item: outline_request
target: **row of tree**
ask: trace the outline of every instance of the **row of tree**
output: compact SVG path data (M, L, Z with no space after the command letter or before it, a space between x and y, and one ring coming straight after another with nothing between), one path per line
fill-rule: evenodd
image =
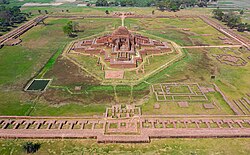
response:
M7 6L2 5L1 7L0 5L0 31L5 32L3 31L7 31L10 29L7 27L12 26L13 26L17 23L22 23L22 22L27 20L27 17L31 14L22 13L20 9L20 6L9 7Z
M243 23L241 19L241 16L231 11L225 13L220 9L219 8L214 10L213 11L213 17L221 21L227 23L225 24L231 28L231 29L235 28L239 31L242 32L246 31L250 31L250 24L246 23ZM244 13L242 9L240 12L240 14L243 14Z
M103 0L97 0L96 2L96 6L123 6L121 7L130 6L141 7L145 7L154 5L154 1L156 0L117 0L113 1Z
M180 9L181 8L198 6L201 7L206 7L209 1L210 0L117 0L113 1L103 0L97 0L96 2L96 6L123 6L121 7L129 6L142 7L153 6L157 6L160 10L164 11L165 10L176 11ZM217 0L212 0L213 2L217 2Z
M9 0L0 0L0 4L9 4Z
M217 2L217 0L155 0L155 3L159 10L164 11L164 10L173 11L179 11L177 10L185 8L190 7L196 7L194 6L203 7L207 7L209 2Z

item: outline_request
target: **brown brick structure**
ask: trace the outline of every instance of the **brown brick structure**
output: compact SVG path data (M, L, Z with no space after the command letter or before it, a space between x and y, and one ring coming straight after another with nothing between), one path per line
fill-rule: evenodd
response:
M200 138L217 137L215 138L224 137L250 137L250 121L249 117L243 119L239 117L207 115L208 116L194 116L182 115L176 116L144 115L127 115L126 118L122 117L101 117L103 116L86 118L82 117L41 117L19 116L0 116L0 137L3 138L75 138L92 138L97 139L97 142L102 143L135 143L150 142L150 139L155 138ZM136 107L127 106L126 108L116 105L111 108L115 115L125 113L123 112L132 114L136 111Z
M75 42L71 50L75 51L73 52L86 53L92 55L103 55L105 56L104 60L110 63L110 68L136 68L138 62L142 62L142 55L155 54L171 51L171 49L168 44L160 41L152 40L147 37L143 36L139 34L134 34L130 33L126 27L121 26L111 34L106 35L92 40L86 40Z

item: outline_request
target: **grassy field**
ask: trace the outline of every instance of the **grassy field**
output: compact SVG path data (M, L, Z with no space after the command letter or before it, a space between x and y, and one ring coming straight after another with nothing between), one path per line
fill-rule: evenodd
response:
M204 115L230 115L234 114L233 112L228 105L222 98L219 93L209 93L208 95L209 101L203 102L189 102L189 106L188 107L180 108L177 102L157 102L155 98L155 96L152 96L146 103L141 106L142 110L142 113L146 115L157 115L172 114L176 115L180 114L199 115L203 114ZM211 103L212 101L216 102L216 103L221 109L216 108L212 109L205 109L203 106L204 103ZM157 104L155 103L160 104L160 108L158 109L154 109L154 105Z
M177 44L186 46L189 45L222 45L225 43L218 38L219 36L224 37L226 36L224 35L215 29L210 26L209 26L200 19L196 18L190 18L184 19L176 18L174 19L168 18L166 19L126 19L125 21L125 25L130 29L144 32L158 36L164 38L171 40L177 43Z
M0 110L0 115L73 115L77 116L82 115L102 114L106 105L118 102L123 104L132 103L146 103L144 107L146 113L152 113L151 109L155 101L151 99L145 101L144 97L149 95L149 88L151 84L162 82L197 82L203 85L214 83L210 78L211 75L216 75L216 84L232 99L239 98L250 92L248 87L249 65L242 67L237 67L222 65L211 55L225 52L233 54L241 54L247 61L248 54L234 49L222 49L218 48L210 49L196 49L184 50L184 58L158 73L145 79L145 81L132 87L128 86L102 86L94 79L84 72L79 72L79 69L73 70L66 69L73 65L60 58L56 59L62 49L71 41L81 38L89 37L106 32L111 31L118 27L121 23L120 19L76 19L83 31L77 33L77 38L69 38L63 33L62 28L70 19L56 19L50 18L45 20L46 26L40 24L21 36L22 41L21 45L10 47L3 47L0 52L0 85L1 97L0 99L1 105L6 108ZM206 44L217 45L222 44L218 37L222 35L210 26L208 26L199 19L188 18L183 20L179 19L126 19L125 24L129 29L138 31L143 34L147 34L150 38L155 39L163 38L171 40L181 45L193 45ZM54 87L37 99L38 94L29 94L22 92L23 88L27 82L38 74L42 68L45 70L45 78L54 78L52 85L62 87ZM194 111L195 108L200 109L200 104L191 107L189 113L203 114L204 110ZM83 89L81 93L72 95L68 92L74 92L74 86L81 85ZM164 63L166 57L161 57L160 59L150 60L160 64ZM215 99L223 105L225 105L217 95L211 95L211 99ZM174 113L183 112L175 105L172 106ZM224 115L232 112L225 107ZM93 109L99 105L101 105L96 112ZM218 111L211 111L211 114L218 114ZM96 8L100 13L102 8ZM190 29L184 32L183 28ZM149 12L150 8L144 8ZM163 104L163 108L168 104ZM88 60L82 61L86 63ZM164 109L161 113L165 113Z
M148 144L98 144L93 140L36 140L0 140L0 153L3 155L7 155L11 154L16 155L26 154L22 147L25 143L29 141L36 142L41 144L41 148L35 154L39 155L46 154L65 154L69 155L78 154L169 154L173 155L178 154L190 154L209 155L213 154L228 155L233 155L238 154L245 155L249 154L250 148L250 139L241 138L235 139L230 138L226 139L221 138L219 139L212 139L209 138L205 139L171 139L153 140Z
M107 7L109 8L103 7L81 7L77 6L74 4L63 4L65 5L55 6L43 6L27 7L23 6L22 9L25 12L31 12L34 14L38 14L38 10L41 10L44 14L44 10L46 10L50 13L48 14L65 14L65 11L68 10L70 11L66 14L83 14L94 15L92 14L99 15L105 15L105 11L108 10L110 13L111 14L115 12L121 12L119 11L126 12L133 12L137 14L148 15L152 15L152 11L155 10L155 15L184 15L189 14L193 15L210 13L211 11L211 9L207 9L205 10L201 8L195 8L183 10L176 12L167 12L169 11L164 12L156 10L156 8L154 7L146 7L142 8L141 6L138 10L138 7ZM64 12L62 11L63 9L64 11Z
M242 57L245 60L249 62L247 57L250 55L245 51L234 48L228 49L230 48L219 49L215 48L213 49L209 49L208 52L209 58L212 59L217 67L215 75L217 75L217 78L216 83L223 88L221 89L226 92L229 97L229 98L234 99L241 97L239 96L244 96L245 94L250 92L249 88L250 82L248 78L250 75L250 67L248 63L246 66L239 67L222 64L217 61L212 55L213 54L230 54L234 56Z
M74 39L72 39L63 34L62 27L64 25L70 20L68 19L48 19L44 22L48 25L39 25L35 27L20 37L23 41L19 46L10 47L4 46L0 51L0 83L1 99L0 97L1 106L6 108L0 110L1 115L25 115L30 112L29 108L34 104L29 101L34 99L36 95L32 94L27 94L23 95L22 89L30 79L38 74L40 69L44 66L53 54L55 53L62 47L63 47ZM84 27L84 32L79 32L77 36L81 38L95 34L111 28L110 25L119 25L120 20L100 19L86 19L88 20L79 21L80 26ZM47 115L52 115L55 111L51 109L51 113L47 113ZM79 109L80 106L76 105L74 109ZM67 106L62 106L64 107L60 109L67 109ZM81 114L85 113L83 109ZM62 113L58 112L58 116ZM40 106L43 107L43 104Z
M85 72L78 69L71 62L67 61L60 56L63 48L72 41L80 38L93 37L104 32L111 31L118 27L121 23L120 19L79 19L75 20L83 31L77 33L77 38L69 38L63 33L62 28L70 19L56 19L50 18L45 20L46 26L40 24L21 36L22 42L20 45L0 48L0 115L9 115L52 116L84 116L101 115L105 112L105 108L115 103L126 104L135 103L141 105L143 114L223 114L228 115L233 113L222 97L219 93L208 93L209 104L214 100L221 108L220 110L216 109L208 110L204 109L201 102L191 102L188 108L180 108L176 103L170 102L161 102L161 109L153 109L154 104L157 103L155 97L149 89L152 84L167 82L185 82L189 83L196 82L203 86L211 87L211 83L215 82L230 100L241 98L250 92L250 81L249 52L235 48L191 49L183 50L184 58L158 73L145 79L142 83L134 86L126 85L106 86L100 85L100 81L95 79ZM11 154L15 155L26 154L23 149L23 144L29 141L41 143L41 147L36 154L111 154L197 154L208 155L215 154L238 155L248 155L250 151L250 138L241 138L215 139L207 138L205 139L167 139L153 140L148 144L97 144L96 140L84 139L76 139L72 140L66 139L41 140L17 139L0 139L0 155L7 155ZM224 36L216 30L208 26L199 19L191 19L126 19L125 24L131 30L146 34L154 39L164 38L175 42L181 45L220 45L224 43L220 40L218 40L218 36ZM60 14L64 10L69 9L69 14L96 14L103 15L106 9L112 12L119 11L130 11L140 14L150 15L155 8L101 8L77 7L72 4L66 4L56 7L22 7L23 12L31 12L35 15L38 15L38 9L43 11L47 10L52 14ZM40 73L43 73L37 77L54 78L52 85L48 90L42 94L30 93L23 92L24 87L28 81ZM224 53L240 56L248 62L247 66L241 67L229 66L224 64L220 64L212 54L226 54ZM156 15L180 15L193 14L193 15L210 13L212 9L196 8L194 9L189 9L178 12L162 12L156 11ZM30 0L19 2L11 0L17 4L23 4L26 2L50 2L50 0ZM167 58L163 56L158 59L153 58L151 61L161 65ZM78 92L74 90L74 86L82 86L82 91ZM211 75L216 75L215 80L211 80ZM183 29L189 29L185 32ZM90 60L86 59L84 63Z

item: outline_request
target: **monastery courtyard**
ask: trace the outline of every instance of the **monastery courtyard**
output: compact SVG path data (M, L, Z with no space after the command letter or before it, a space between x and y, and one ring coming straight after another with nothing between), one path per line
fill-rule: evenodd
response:
M72 154L86 151L91 154L121 154L123 150L127 150L132 154L143 154L147 152L151 154L209 154L248 154L250 146L250 34L230 29L221 22L211 17L210 13L191 13L184 10L174 13L166 13L158 11L151 15L149 11L141 12L134 9L111 10L109 14L104 14L102 10L94 9L84 13L75 12L65 13L37 14L28 21L0 37L0 138L0 154L8 154L13 148L13 154L19 154L23 142L32 141L42 143L39 154ZM71 21L76 22L81 30L77 32L73 38L63 34L62 27ZM156 148L156 152L149 151ZM47 150L43 147L52 148ZM63 152L56 148L61 148Z

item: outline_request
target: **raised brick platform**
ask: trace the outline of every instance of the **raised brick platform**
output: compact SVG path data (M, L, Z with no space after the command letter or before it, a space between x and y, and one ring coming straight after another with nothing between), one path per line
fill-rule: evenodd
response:
M124 71L122 70L116 71L106 70L105 73L105 79L123 79L124 75Z
M155 116L140 115L140 114L129 117L129 115L125 118L115 118L104 116L86 118L74 117L24 117L20 116L12 117L0 117L0 137L3 138L90 138L97 139L97 142L102 143L143 143L150 142L150 139L155 138L196 138L219 137L217 138L226 137L250 137L250 117L245 115L243 120L240 116L231 117L233 116L213 116L209 115L205 116L190 116L186 115L180 116L166 116L154 115ZM129 108L131 111L136 110L128 106L126 109L120 108L117 112L122 109L128 111ZM111 109L116 110L116 106Z

